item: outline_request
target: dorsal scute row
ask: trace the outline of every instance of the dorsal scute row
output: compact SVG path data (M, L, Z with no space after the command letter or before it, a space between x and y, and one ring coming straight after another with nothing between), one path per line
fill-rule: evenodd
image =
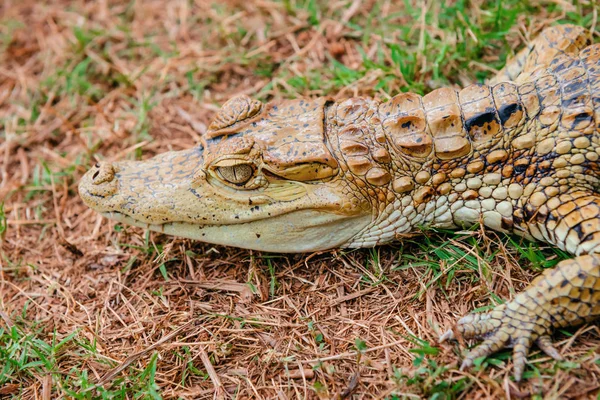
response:
M600 45L594 45L583 50L577 55L562 53L558 54L546 68L539 68L528 76L529 81L518 86L519 97L527 114L528 118L535 121L536 127L529 133L512 141L512 146L516 148L524 148L522 144L526 142L531 143L528 147L532 147L532 137L536 137L542 146L538 148L538 152L545 154L555 146L560 146L562 150L573 145L572 141L578 137L592 134L600 127L598 105L592 95L595 89L593 86L597 79L593 75L599 66L600 52ZM580 139L579 144L588 142Z
M500 123L505 130L515 128L519 126L523 123L526 116L523 103L521 101L517 86L515 84L508 82L503 82L492 87L492 95Z
M517 86L511 83L502 83L492 87L479 84L471 85L459 91L451 88L437 89L422 97L412 93L399 94L378 108L384 130L391 144L400 152L406 155L418 158L426 158L433 154L437 159L446 160L459 158L469 155L475 150L488 149L503 139L504 128L511 129L523 123L527 116L520 98Z
M337 136L338 148L348 168L353 175L359 178L358 182L363 179L373 186L382 186L388 184L392 178L388 165L391 161L391 157L384 145L384 137L379 137L373 127L379 124L376 102L370 99L358 98L350 98L332 107L333 124L328 129L337 129Z
M548 79L553 79L558 92L554 101L558 101L560 110L560 124L562 130L584 134L590 134L595 131L594 121L595 106L591 95L592 91L590 84L596 80L590 78L594 70L594 64L598 65L598 55L593 56L593 48L600 48L596 45L582 51L578 56L564 55L555 58L548 68ZM540 97L549 98L553 93L547 88ZM542 110L541 117L549 113L546 110ZM535 86L539 86L537 80ZM547 105L544 100L543 105Z
M589 78L590 88L589 86L590 93L600 93L600 44L597 44L590 46L580 52L579 56ZM600 96L596 96L591 98L591 105L593 108L593 120L595 123L595 127L596 131L600 131Z
M403 93L394 97L387 102L381 104L379 108L379 112L383 128L391 144L399 151L410 156L418 158L425 158L429 156L433 148L433 143L431 135L427 132L427 122L421 100L421 96L413 93Z
M492 94L492 89L486 85L475 84L466 87L459 92L459 100L463 114L464 122L464 128L476 147L489 147L490 142L494 142L501 137L502 126L500 120Z
M441 159L452 159L464 156L471 152L471 143L464 128L462 113L458 99L458 94L454 89L448 88L441 88L433 91L423 97L423 103L425 110L430 131L434 139L435 155Z

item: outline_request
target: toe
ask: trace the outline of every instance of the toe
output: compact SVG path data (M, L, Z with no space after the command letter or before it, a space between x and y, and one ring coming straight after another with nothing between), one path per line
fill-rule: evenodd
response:
M494 311L490 313L474 314L470 314L460 319L456 325L456 332L466 339L482 337L492 333L501 325L501 313Z
M513 353L514 375L516 381L518 382L521 380L524 370L527 359L526 358L528 352L532 342L529 337L520 337L515 343Z
M563 358L558 351L554 346L549 335L545 335L539 337L536 342L539 348L546 354L556 360L559 361L563 360Z
M487 356L505 347L505 346L509 339L509 337L506 333L502 331L498 331L492 336L485 340L480 344L473 349L466 355L460 368L462 370L469 367L473 365L475 359L480 357Z

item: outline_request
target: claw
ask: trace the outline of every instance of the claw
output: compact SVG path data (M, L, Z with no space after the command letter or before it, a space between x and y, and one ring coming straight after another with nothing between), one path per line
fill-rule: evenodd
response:
M549 335L545 335L539 337L536 342L537 346L547 355L558 361L562 361L563 359L562 355L558 351L554 346Z
M473 362L474 361L465 359L461 364L460 368L458 369L461 371L465 371L463 370L470 368L473 364Z
M439 337L438 341L439 343L443 343L448 340L451 340L455 338L454 331L451 329L449 329L443 334Z

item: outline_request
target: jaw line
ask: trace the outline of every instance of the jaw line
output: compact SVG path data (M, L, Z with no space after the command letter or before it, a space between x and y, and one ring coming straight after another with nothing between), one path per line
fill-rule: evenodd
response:
M146 223L119 212L101 212L103 216L112 220L154 231L215 244L239 247L249 249L282 253L295 253L317 251L340 247L347 243L371 221L371 215L346 216L314 210L299 210L273 217L258 220L225 225L204 225L185 222L170 222L159 224Z

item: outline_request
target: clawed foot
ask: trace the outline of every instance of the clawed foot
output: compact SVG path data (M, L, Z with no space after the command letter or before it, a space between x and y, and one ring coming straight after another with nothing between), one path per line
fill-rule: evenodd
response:
M462 370L471 367L477 358L489 355L507 347L513 347L514 378L517 382L521 380L526 362L526 357L531 345L535 342L542 351L556 360L562 360L561 356L552 343L549 334L549 322L538 315L531 308L513 301L499 306L487 313L475 314L470 314L460 319L453 329L448 330L439 338L439 342L454 339L457 335L465 339L482 338L483 342L467 353L460 368Z

